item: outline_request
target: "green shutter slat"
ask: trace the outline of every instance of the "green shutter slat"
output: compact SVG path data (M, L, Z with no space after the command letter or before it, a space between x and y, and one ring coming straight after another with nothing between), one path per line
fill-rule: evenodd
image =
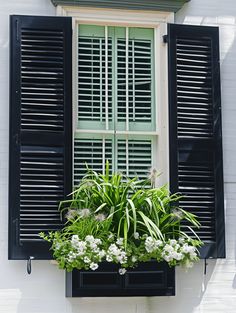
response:
M117 139L117 170L125 174L130 178L138 177L140 179L146 179L149 171L152 166L152 141L150 140L126 139L128 140L121 139Z
M97 139L86 137L88 138L75 138L74 143L74 186L78 186L81 180L86 173L87 169L86 170L86 165L91 169L95 170L99 173L103 173L104 168L106 160L108 160L110 164L110 169L112 170L112 139Z
M219 52L219 39L218 28L212 27L169 24L168 29L169 59L169 107L170 117L169 121L170 129L170 185L173 192L179 191L185 195L184 199L180 201L180 206L192 213L197 215L202 227L196 232L205 244L201 251L201 256L205 258L210 257L225 257L224 213L223 174L221 120L220 85ZM184 230L189 232L185 226Z
M71 82L71 49L72 43L71 18L28 16L11 16L10 21L10 121L10 151L9 174L9 259L28 259L30 255L38 259L47 259L52 257L47 243L39 237L39 232L60 229L62 224L58 210L58 203L70 193L72 176L71 169L72 141Z

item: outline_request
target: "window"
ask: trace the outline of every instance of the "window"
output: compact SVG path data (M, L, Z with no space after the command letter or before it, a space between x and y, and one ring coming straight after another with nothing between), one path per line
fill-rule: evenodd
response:
M79 46L74 47L79 64L73 67L73 81L78 92L74 98L75 108L79 107L72 120L72 19L68 17L48 17L12 16L10 34L10 129L9 190L9 259L28 259L30 255L38 259L51 259L47 244L38 237L39 231L48 231L62 226L57 208L59 201L72 191L72 160L74 159L75 183L81 178L82 160L87 159L93 154L93 166L97 169L102 169L105 158L110 160L114 170L122 171L130 175L144 175L150 164L164 170L163 183L169 181L172 192L182 191L187 195L180 205L199 216L202 225L198 235L206 241L201 257L224 257L224 219L220 100L219 47L218 28L210 27L169 24L159 22L151 11L148 20L144 13L136 12L131 18L128 12L122 14L123 24L118 27L105 10L100 10L96 21L95 11L91 11L89 16L80 10L84 15L80 17L79 27L82 32L74 32L75 40L79 42ZM136 60L136 54L141 54L141 60L147 55L145 70L141 67L139 72L140 63ZM72 146L72 126L73 122L75 132L74 145L75 154L73 159ZM168 51L168 82L166 67L161 65L167 63ZM163 34L167 35L165 44L162 40ZM165 96L169 93L169 105ZM90 75L89 87L86 79ZM99 54L95 51L99 45ZM145 112L142 108L145 100ZM110 49L115 44L117 49Z
M74 184L76 185L85 173L85 164L99 172L103 172L105 168L105 161L109 160L112 171L120 171L130 177L145 178L152 165L156 164L155 155L157 137L156 126L155 80L154 69L154 30L150 28L119 27L82 24L78 26L78 90L77 123L74 141Z

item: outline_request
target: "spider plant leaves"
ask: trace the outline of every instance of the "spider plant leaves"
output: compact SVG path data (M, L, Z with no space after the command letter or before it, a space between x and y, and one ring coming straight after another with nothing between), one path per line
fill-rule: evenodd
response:
M159 238L159 239L163 240L164 238L161 231L160 230L154 222L147 216L141 211L138 211L138 213L140 216L143 222L147 228L148 231L151 237Z
M190 227L199 227L199 223L195 215L178 207L178 201L184 197L179 193L171 194L166 185L156 188L151 186L150 179L140 180L137 177L131 178L125 176L120 173L111 173L109 162L106 162L104 173L100 174L93 170L87 168L87 172L81 181L80 185L70 194L71 199L66 199L60 203L59 208L62 215L67 210L74 209L81 210L88 207L91 212L91 215L95 218L97 214L102 214L106 217L107 223L98 227L107 227L108 231L114 233L119 237L123 236L125 241L129 240L136 232L142 235L146 234L159 239L170 238L182 236L181 224L186 221ZM83 224L81 216L75 222ZM91 226L89 222L85 229ZM96 232L97 230L91 228L91 231ZM181 214L175 214L175 210ZM195 237L196 233L191 231Z
M137 230L137 219L136 208L133 201L131 199L127 199L128 202L131 208L132 214L133 231L135 234Z

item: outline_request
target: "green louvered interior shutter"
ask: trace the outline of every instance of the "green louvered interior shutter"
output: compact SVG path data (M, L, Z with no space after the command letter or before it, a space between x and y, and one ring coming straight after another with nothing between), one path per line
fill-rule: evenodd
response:
M71 98L71 18L57 17L11 16L10 21L10 151L9 174L9 259L28 259L30 255L38 259L51 258L47 243L40 239L38 232L59 229L62 225L58 211L58 202L71 192L72 171L71 166L72 145L71 140L72 111Z
M169 76L170 156L170 185L173 192L179 191L185 195L184 199L180 201L180 206L198 216L202 227L196 231L205 244L201 251L201 256L205 258L212 257L225 257L224 212L223 177L222 144L221 119L220 82L219 49L219 37L218 28L212 27L170 24L168 30L169 58ZM183 229L188 232L187 224Z
M139 176L141 178L146 178L148 172L155 161L155 151L157 143L156 128L156 115L154 83L154 29L126 27L115 27L95 25L87 25L79 24L78 29L78 86L78 121L74 138L74 186L78 185L86 170L85 165L101 173L104 172L106 160L109 160L111 170L120 172L131 177ZM153 132L153 135L145 135L145 132Z

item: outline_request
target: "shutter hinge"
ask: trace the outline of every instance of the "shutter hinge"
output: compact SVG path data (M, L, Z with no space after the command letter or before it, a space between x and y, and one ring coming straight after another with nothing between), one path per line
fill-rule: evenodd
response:
M163 35L163 43L168 43L169 41L169 36L167 35Z

